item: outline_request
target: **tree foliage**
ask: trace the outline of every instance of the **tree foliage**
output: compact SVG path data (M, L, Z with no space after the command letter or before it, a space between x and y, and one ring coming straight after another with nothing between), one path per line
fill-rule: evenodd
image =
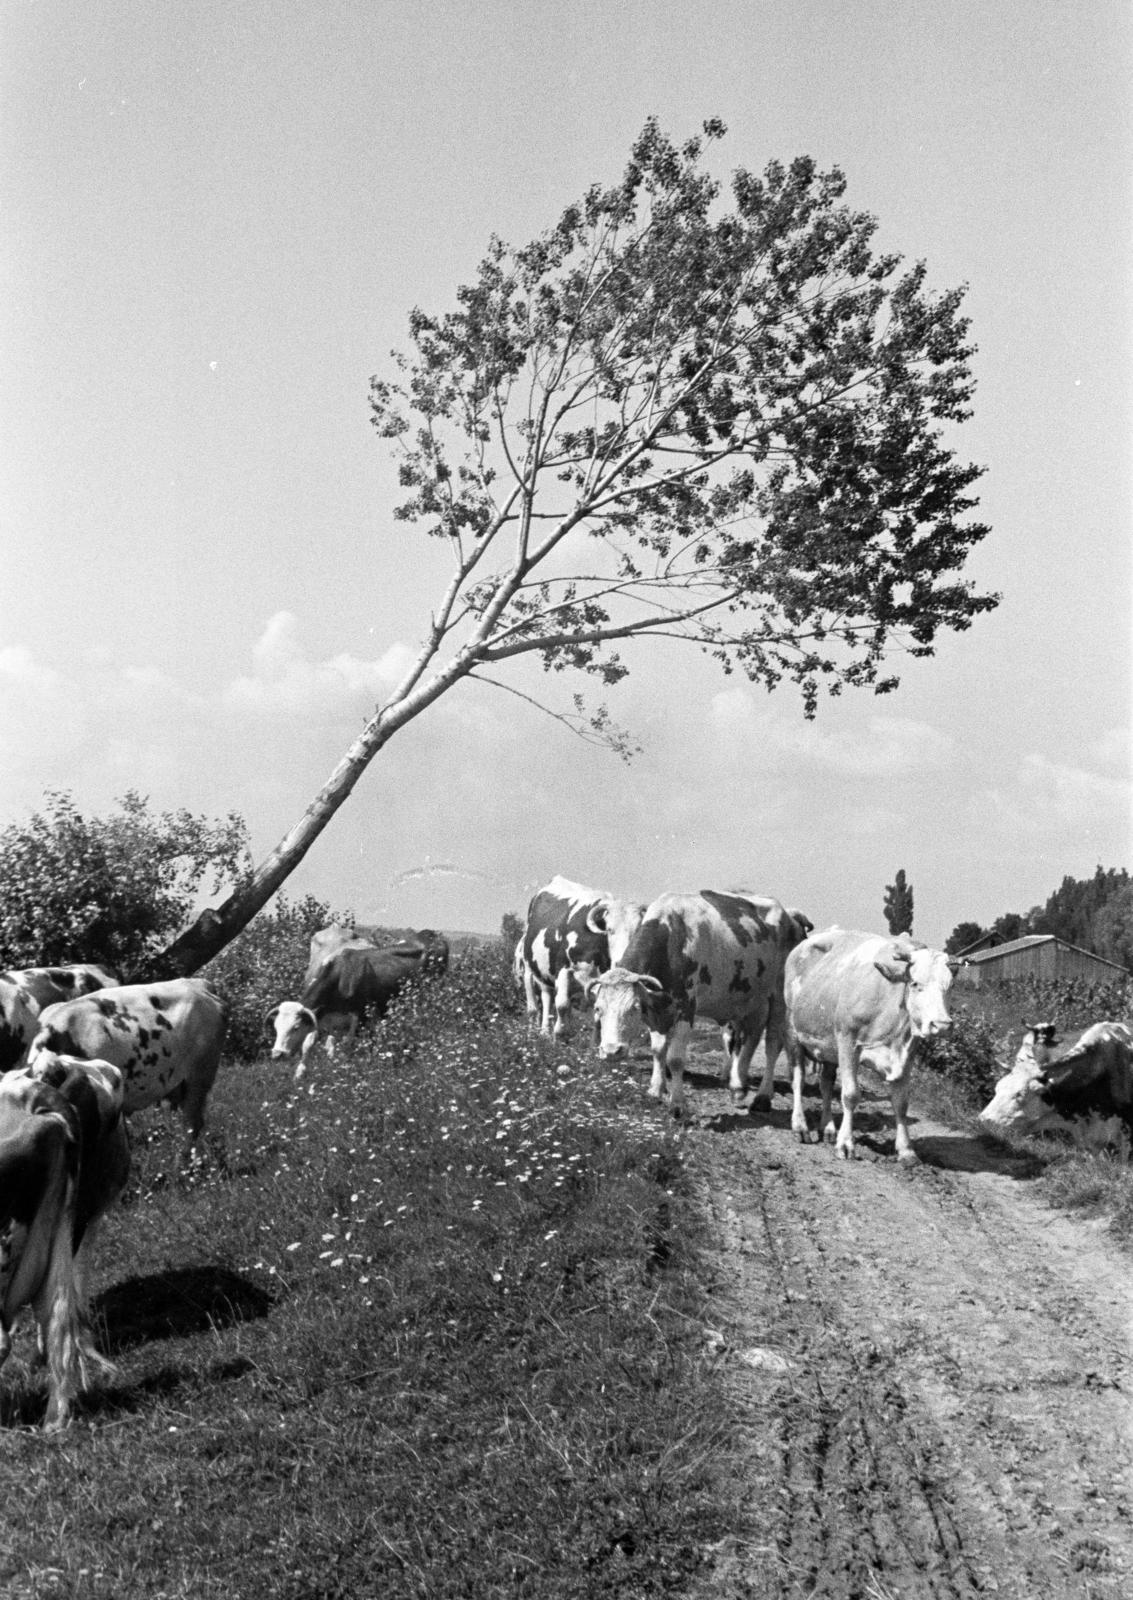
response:
M946 435L969 415L973 386L962 288L932 292L924 265L875 249L876 219L845 204L845 177L804 157L734 174L726 204L705 153L726 131L718 121L678 148L649 120L619 182L590 188L545 235L518 249L494 239L472 282L457 290L455 310L411 313L408 350L371 383L372 423L397 456L405 495L396 515L446 547L452 565L412 663L295 826L245 887L165 954L173 970L194 970L237 932L287 877L390 736L460 682L475 678L535 698L499 676L516 657L533 654L550 674L571 671L600 692L629 671L619 649L631 638L670 638L697 646L766 687L795 682L810 716L823 686L895 687L894 657L931 655L938 631L964 629L997 598L975 592L960 571L987 526L967 519L981 468L955 460ZM629 750L604 705L575 692L550 713L587 736Z
M884 902L884 913L890 934L912 933L914 913L914 899L912 885L907 882L904 869L898 869L894 884L886 886Z
M962 921L954 929L945 942L944 949L947 954L955 955L968 948L983 936L986 931L979 923L972 921Z
M153 815L145 798L130 790L119 800L117 813L103 818L84 818L66 792L48 792L43 809L22 825L11 824L0 833L0 963L6 966L40 965L82 960L107 963L127 979L186 922L202 889L215 893L249 870L246 828L236 813L216 822L186 811Z
M1067 875L1042 905L1033 907L1028 913L1004 912L986 930L977 923L961 922L953 932L946 947L952 952L964 946L952 942L974 930L966 940L969 944L986 932L994 933L997 944L1031 934L1049 934L1133 971L1133 881L1125 868L1104 869L1099 865L1092 877L1079 880Z

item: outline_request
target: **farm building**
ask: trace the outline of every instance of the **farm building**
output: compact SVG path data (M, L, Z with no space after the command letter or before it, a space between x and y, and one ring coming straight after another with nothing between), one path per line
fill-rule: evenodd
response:
M1093 982L1118 982L1131 976L1125 968L1049 934L1030 935L991 946L975 946L961 952L958 959L963 963L956 981L977 988L989 982L1000 982L1033 976L1042 979L1080 978Z

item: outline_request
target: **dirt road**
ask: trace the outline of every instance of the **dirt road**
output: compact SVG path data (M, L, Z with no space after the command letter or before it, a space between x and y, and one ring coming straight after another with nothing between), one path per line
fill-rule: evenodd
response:
M894 1600L994 1594L1009 1600L1126 1600L1133 1595L1133 1267L1090 1222L1059 1217L1037 1198L1025 1161L996 1158L969 1137L919 1117L911 1129L920 1164L897 1165L886 1100L866 1087L859 1159L840 1163L827 1146L797 1144L790 1135L788 1098L780 1089L770 1117L737 1117L713 1079L692 1076L688 1152L720 1245L712 1316L722 1341L709 1341L732 1386L743 1430L741 1533L718 1548L698 1600L799 1600L809 1596Z

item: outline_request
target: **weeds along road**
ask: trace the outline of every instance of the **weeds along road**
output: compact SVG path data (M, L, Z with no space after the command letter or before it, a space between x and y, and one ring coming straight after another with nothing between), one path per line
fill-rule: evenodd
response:
M1126 1600L1133 1591L1133 1269L1089 1222L1060 1218L1033 1193L1025 1161L994 1157L969 1137L919 1117L911 1128L922 1162L905 1168L895 1161L888 1101L868 1086L863 1097L858 1160L839 1162L828 1147L794 1142L781 1078L770 1118L737 1116L713 1080L691 1077L689 1161L716 1241L711 1319L724 1338L714 1344L742 1426L742 1451L735 1464L738 1533L717 1549L696 1600L802 1600L803 1596L897 1600L994 1594L1008 1600Z

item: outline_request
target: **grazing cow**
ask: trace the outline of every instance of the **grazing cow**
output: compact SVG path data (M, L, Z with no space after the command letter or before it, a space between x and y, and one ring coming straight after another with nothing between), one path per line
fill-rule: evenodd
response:
M0 977L0 1073L10 1070L25 1062L32 1041L39 1025L38 1007L24 988L13 981Z
M65 965L7 970L0 973L0 978L17 984L34 1002L37 1011L41 1011L49 1005L72 999L119 983L119 978L108 968L93 964L72 964Z
M1079 1142L1093 1146L1119 1141L1123 1128L1133 1135L1133 1030L1121 1023L1103 1022L1090 1026L1070 1049L1041 1063L1020 1058L999 1081L993 1098L980 1114L982 1120L997 1131L1030 1134L1053 1132L1069 1134Z
M12 1072L0 1079L0 1365L10 1352L12 1322L23 1305L32 1304L37 1320L40 1346L48 1368L49 1401L44 1426L49 1432L65 1427L75 1395L88 1384L90 1368L111 1369L94 1348L87 1325L84 1264L98 1219L123 1189L129 1169L129 1149L123 1125L123 1075L111 1063L53 1058L43 1058L35 1071Z
M593 979L621 958L644 913L644 907L556 876L530 901L522 952L532 987L532 997L541 1000L541 1033L564 1038L569 1031L572 985L585 994Z
M299 1059L294 1078L302 1077L308 1057L320 1033L327 1036L327 1051L333 1056L335 1036L341 1036L342 1044L352 1044L358 1025L367 1012L378 1018L384 1016L392 999L410 982L422 975L423 967L418 955L393 947L382 951L362 941L351 941L334 952L318 967L313 978L305 985L299 1002L284 1001L267 1014L265 1025L275 1030L271 1058L279 1061Z
M416 930L412 936L390 945L379 945L367 930L352 929L339 924L331 924L312 935L309 950L309 962L304 981L304 987L311 985L320 971L335 954L344 949L383 950L396 952L402 959L431 975L440 975L447 971L450 957L450 943L444 935L432 929Z
M162 1099L180 1110L187 1131L181 1157L187 1157L202 1130L206 1102L218 1070L226 1023L225 1007L213 987L204 980L184 978L159 983L112 987L45 1009L31 1047L30 1062L33 1071L40 1054L49 1053L109 1061L121 1070L124 1082L124 1109L127 1116Z
M842 1121L835 1140L836 1155L846 1158L854 1155L853 1118L859 1101L858 1066L863 1059L886 1077L896 1125L896 1154L901 1161L917 1160L908 1136L907 1117L911 1071L921 1040L946 1032L952 1026L945 999L956 966L946 955L901 936L895 938L834 928L807 938L792 951L786 962L787 1047L792 1066L793 1090L792 1130L801 1142L809 1137L801 1093L806 1060L819 1064L821 1093L820 1133L829 1142L836 1137L831 1104L836 1070L841 1069Z
M751 1058L766 1030L766 1068L754 1105L770 1108L774 1064L784 1044L783 975L786 956L803 935L803 925L775 899L703 891L697 894L664 894L650 904L618 963L591 982L600 1055L607 1060L627 1057L639 1020L649 1028L654 1067L648 1093L661 1100L668 1077L671 1112L678 1117L684 1108L683 1077L687 1043L698 1013L725 1025L724 1042L730 1058L729 1086L738 1104L746 1092Z

